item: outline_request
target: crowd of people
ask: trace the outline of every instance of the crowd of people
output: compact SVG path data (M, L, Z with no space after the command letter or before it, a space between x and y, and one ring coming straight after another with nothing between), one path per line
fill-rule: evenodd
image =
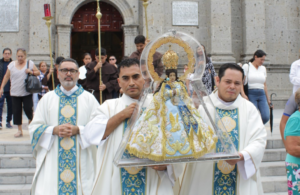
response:
M134 173L126 169L120 169L114 166L112 162L122 138L123 132L128 120L132 115L147 80L146 68L140 65L141 55L148 41L142 34L135 38L136 51L129 57L125 57L117 64L117 57L113 55L108 56L105 48L96 49L94 57L90 53L86 53L81 57L84 64L80 67L76 61L70 58L57 57L53 68L48 69L47 63L43 61L36 67L35 63L27 58L26 50L21 48L16 50L16 60L12 61L12 50L8 48L3 49L3 57L0 61L0 128L2 128L2 113L5 100L7 109L6 128L12 128L11 121L19 128L14 137L23 137L22 122L22 107L29 121L29 131L32 139L33 153L37 161L37 171L33 181L32 194L61 194L64 189L72 193L75 189L79 194L120 194L133 189L148 194L173 194L173 188L179 175L183 175L182 185L179 194L194 194L201 184L206 194L210 194L216 184L206 182L208 178L219 177L213 172L220 166L214 163L189 164L183 174L182 167L174 165L163 165L144 168ZM231 117L236 122L240 121L239 134L240 139L235 146L239 153L240 159L225 161L233 167L228 174L237 175L237 169L245 171L239 171L240 177L235 179L237 182L228 189L239 189L239 194L263 194L258 172L255 167L259 167L262 160L266 143L266 131L264 126L270 119L269 108L273 108L268 93L266 81L268 72L263 64L267 55L264 51L258 50L253 54L253 58L243 65L231 64L225 64L221 66L217 75L211 59L203 46L196 48L196 56L205 56L196 60L195 66L202 65L205 59L205 66L202 78L202 82L206 89L203 95L208 95L213 103L212 108L216 108L225 112L239 109L239 114ZM300 59L292 64L290 75L290 80L293 85L293 92L286 105L280 124L280 132L287 151L286 163L289 193L298 192L298 187L294 186L300 179L297 175L300 169L300 111ZM40 93L32 94L26 91L25 80L29 74L37 77L42 87ZM132 189L125 186L123 178L126 174L135 175L143 172L144 184L132 186ZM156 73L160 76L165 72L161 53L155 52L153 56L153 66ZM191 83L198 72L191 72L185 81L187 95L197 100L197 95ZM211 115L215 115L215 109L208 109ZM205 174L196 174L205 167ZM184 64L184 72L188 70L188 66ZM65 155L69 155L70 159L66 160ZM250 181L251 176L257 179ZM164 184L158 186L158 181ZM195 107L199 107L195 101ZM211 101L205 101L209 105Z

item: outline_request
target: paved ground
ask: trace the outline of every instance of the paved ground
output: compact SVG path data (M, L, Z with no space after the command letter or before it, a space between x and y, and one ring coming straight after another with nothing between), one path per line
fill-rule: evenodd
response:
M3 120L2 122L3 126L1 131L0 129L0 141L1 143L10 142L26 142L30 141L30 138L28 130L28 120L26 116L24 114L23 117L23 126L22 124L23 132L23 137L18 138L14 138L14 134L17 133L17 126L15 125L14 124L12 129L7 129L6 126L6 120L5 122L6 117L6 113L3 113ZM13 124L12 122L11 124Z
M15 126L14 124L13 129L6 129L5 124L5 114L7 113L4 113L3 116L4 121L3 122L4 127L0 131L0 142L23 142L30 141L30 139L28 131L28 120L26 116L24 114L23 117L23 137L19 138L14 138L14 135L17 131L17 126ZM265 125L268 133L268 139L276 139L280 138L279 125L283 111L283 109L275 109L273 112L274 116L273 133L271 134L270 130L270 126L269 122Z

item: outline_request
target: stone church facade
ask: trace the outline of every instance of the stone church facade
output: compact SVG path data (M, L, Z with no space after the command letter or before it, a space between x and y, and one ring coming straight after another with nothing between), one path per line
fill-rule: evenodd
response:
M171 29L182 31L192 35L202 44L206 46L207 50L212 56L213 63L217 70L220 64L227 62L244 62L249 60L257 49L262 49L268 54L265 65L268 73L267 82L269 94L276 93L275 106L282 108L293 90L288 77L291 63L299 58L300 41L299 37L300 33L300 1L296 0L199 0L188 0L194 2L199 2L198 13L199 26L173 26L172 20L172 0L150 0L148 8L149 38L153 39ZM51 32L52 36L52 48L56 56L73 57L80 44L80 40L90 36L95 38L95 25L85 25L85 16L90 17L85 11L95 4L95 0L19 0L19 32L0 32L0 48L9 47L13 49L13 59L17 48L25 48L28 52L28 58L32 60L37 64L41 61L50 62L49 53L48 33L44 19L43 4L48 2L51 6L51 11L53 16ZM145 22L142 1L138 0L101 0L102 5L118 13L110 14L112 18L119 14L121 23L107 23L107 28L103 26L104 36L110 41L120 40L109 51L119 50L120 55L129 55L135 50L134 37L140 34L145 34ZM85 51L90 52L87 48L77 52Z

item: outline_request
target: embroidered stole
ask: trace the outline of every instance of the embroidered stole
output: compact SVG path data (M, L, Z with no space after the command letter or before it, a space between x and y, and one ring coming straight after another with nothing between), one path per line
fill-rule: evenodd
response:
M121 180L122 195L146 195L146 188L147 172L147 168L145 167L126 167L124 168L120 168ZM127 118L124 122L123 134L124 133L127 127L129 121ZM125 158L130 158L131 156L126 149L124 153ZM144 110L143 108L142 113Z
M73 136L69 138L63 138L59 137L58 142L58 195L78 195L78 185L77 170L78 166L77 161L77 136ZM85 90L79 85L79 89L70 96L66 96L60 89L60 84L55 90L56 94L60 97L59 104L59 125L69 123L72 125L77 125L77 97Z
M237 169L237 165L232 166L222 160L218 162L214 163L214 167L213 188L213 195L237 195L237 175L238 171ZM228 110L218 109L217 107L216 112L217 110L216 114L218 114L221 120L225 126L230 137L237 150L238 150L239 146L239 120L238 109ZM216 152L220 152L224 151L224 147L222 145L219 139L216 145ZM217 121L218 126L219 125L219 121Z

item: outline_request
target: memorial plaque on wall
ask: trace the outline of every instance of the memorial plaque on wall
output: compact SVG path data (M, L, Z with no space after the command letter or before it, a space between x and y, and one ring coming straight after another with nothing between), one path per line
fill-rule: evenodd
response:
M19 30L19 0L0 0L0 32L18 32Z
M173 25L188 26L198 26L199 15L198 12L198 2L188 1L176 1L172 2L172 15Z

